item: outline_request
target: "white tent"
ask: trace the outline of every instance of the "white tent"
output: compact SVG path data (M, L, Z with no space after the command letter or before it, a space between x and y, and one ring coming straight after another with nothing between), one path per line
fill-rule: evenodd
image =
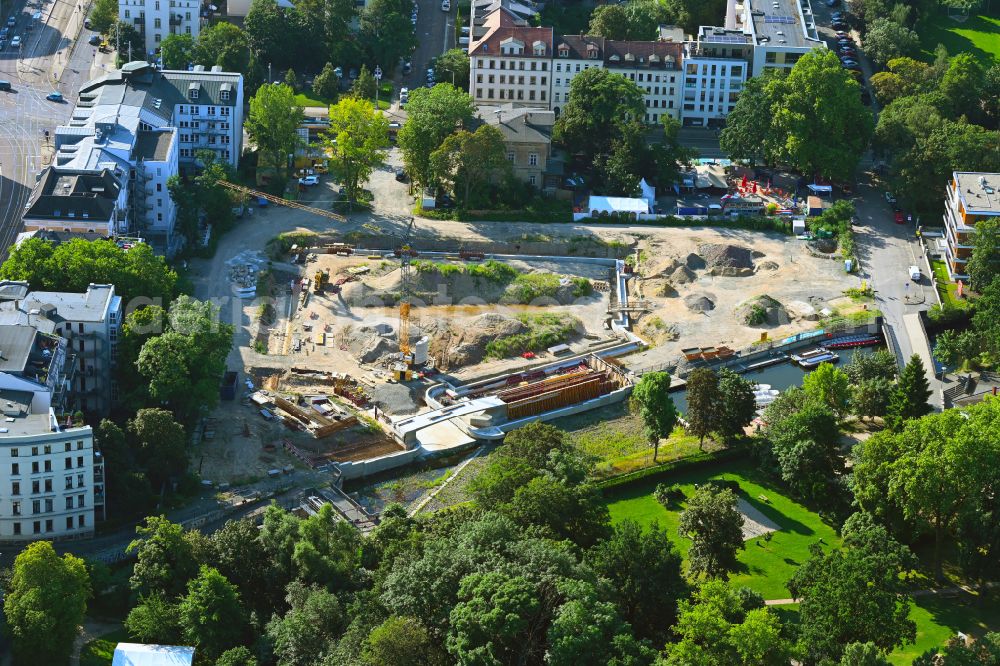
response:
M112 666L192 666L195 649L191 647L179 646L169 646L145 644L119 643L116 648L113 657Z
M645 214L650 213L650 205L645 199L635 198L598 196L592 195L588 201L588 210L593 217L604 212L610 214L617 213L622 214L626 213Z
M643 177L639 185L642 199L646 200L650 207L654 206L656 201L655 188L649 185Z

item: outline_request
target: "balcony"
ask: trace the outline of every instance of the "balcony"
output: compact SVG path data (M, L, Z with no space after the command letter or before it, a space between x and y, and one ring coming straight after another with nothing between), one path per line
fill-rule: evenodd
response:
M169 21L170 26L177 26L181 25L183 21L183 17L179 14L171 14Z

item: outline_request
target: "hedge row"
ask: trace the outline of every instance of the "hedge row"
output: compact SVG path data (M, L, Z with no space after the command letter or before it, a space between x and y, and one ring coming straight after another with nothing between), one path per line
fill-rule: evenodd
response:
M686 472L711 465L748 458L750 454L749 448L743 444L716 452L696 454L685 458L602 480L595 484L601 491L620 490L639 483L662 478L682 471Z

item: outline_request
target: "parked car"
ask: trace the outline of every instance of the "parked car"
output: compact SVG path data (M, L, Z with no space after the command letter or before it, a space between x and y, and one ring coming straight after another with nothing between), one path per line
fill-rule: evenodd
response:
M856 61L848 59L842 59L841 61L842 67L849 69L854 69L860 65Z
M100 35L96 34L92 34L88 39L88 44L94 46L100 45L101 40Z
M16 20L17 22L16 16L12 15L7 19L7 21L6 25L10 28L12 28L16 26Z
M404 61L403 65L402 70L404 74L409 74L412 70L412 62L409 58Z
M894 222L897 224L905 224L905 216L903 212L898 210L894 212Z
M856 58L857 52L854 48L850 47L843 47L838 49L838 53L841 57L845 57Z
M4 39L0 39L0 51L2 51L5 49L6 45L6 40Z
M84 27L89 30L91 29L91 20L87 17L84 21Z
M450 11L451 3L450 5L450 0L442 0L441 6L441 10L446 12Z
M848 30L849 26L842 20L835 20L831 26L836 30Z
M319 184L319 177L314 175L302 177L298 179L299 185L308 186L315 186Z
M46 96L46 100L61 103L65 101L64 97L61 93L57 92L51 92Z
M841 0L826 0L826 5L829 7L834 7L838 5L840 1Z
M405 183L409 182L409 177L404 169L400 168L395 171L395 180L398 182Z
M455 203L454 199L450 196L446 194L440 194L436 199L436 207L440 209L451 209L455 207Z
M21 47L21 37L16 35L11 39L10 44L12 48L17 49Z
M7 92L12 92L12 87L10 81L4 80L0 80L0 91Z
M896 205L897 201L896 197L889 191L885 191L884 195L886 202L891 205Z
M7 39L9 35L9 31L10 29L8 27L4 26L5 27L0 28L0 39Z

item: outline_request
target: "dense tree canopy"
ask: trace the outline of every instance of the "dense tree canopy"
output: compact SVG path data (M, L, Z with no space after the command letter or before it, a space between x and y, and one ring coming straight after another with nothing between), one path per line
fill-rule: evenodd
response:
M431 161L431 154L438 149L449 135L469 125L474 113L472 100L468 94L449 84L441 83L430 89L422 88L413 91L407 104L407 120L398 133L398 143L402 151L406 170L415 181L422 185L429 185L435 181Z
M324 145L330 158L331 170L344 186L344 190L351 201L356 201L361 187L365 185L373 170L383 164L389 143L387 118L382 113L376 113L370 101L353 98L345 98L330 108L330 125L325 134Z
M249 111L244 125L254 144L265 156L269 165L280 172L284 171L289 160L289 156L293 154L300 141L297 129L303 118L302 107L295 104L295 92L286 84L264 84L249 101ZM275 0L254 0L272 2Z

